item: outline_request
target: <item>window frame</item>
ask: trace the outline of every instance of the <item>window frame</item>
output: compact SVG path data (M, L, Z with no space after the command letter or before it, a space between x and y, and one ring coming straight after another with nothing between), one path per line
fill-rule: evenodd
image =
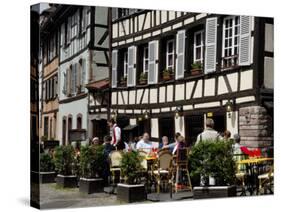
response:
M166 40L166 50L165 55L166 53L165 57L166 55L166 67L164 68L171 70L169 69L174 70L175 62L175 45L174 38L173 38L171 39ZM169 44L172 43L173 47L173 48L172 52L169 52ZM169 56L172 55L172 63L173 64L169 65Z
M148 51L148 46L144 46L143 49L143 73L148 73L149 67L149 56L148 58L149 55L149 51L148 53L149 49ZM147 70L146 67L146 62L147 64ZM145 54L146 52L147 50L147 55Z
M225 69L233 67L238 65L239 49L239 41L240 35L239 31L240 25L240 17L238 16L232 15L234 16L228 16L223 18L222 37L222 69ZM226 28L226 22L227 20L231 20L233 26ZM230 38L229 33L228 31L228 36L226 39L226 30L230 30L231 29L232 30L232 34ZM226 56L225 54L225 50L228 50L231 49L231 55ZM230 66L226 65L224 60L228 60L226 59L229 58L231 64ZM238 27L237 34L235 34L235 27ZM227 39L228 41L228 45L227 47L225 46L226 40ZM238 18L238 24L234 23L236 22L235 18ZM231 45L229 45L229 39L231 39ZM237 54L235 54L235 48L237 48ZM237 39L237 43L235 45L235 38ZM232 60L236 58L236 62Z
M205 33L204 29L201 30L195 31L193 37L193 63L195 63L200 62L202 66L204 62L204 49L205 45L204 40L205 36L204 32ZM196 59L196 51L199 47L201 50L200 59ZM199 34L201 34L201 41L199 45L197 45L196 40L197 42L196 37Z
M127 77L128 75L128 51L127 49L124 53L123 58L123 77Z

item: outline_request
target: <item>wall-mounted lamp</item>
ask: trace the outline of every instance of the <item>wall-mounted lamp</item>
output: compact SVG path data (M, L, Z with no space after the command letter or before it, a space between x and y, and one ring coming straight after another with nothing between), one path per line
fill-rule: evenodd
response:
M146 110L144 113L144 119L148 119L149 117L149 112Z
M116 120L117 116L117 111L114 110L111 114L111 118L115 120Z
M181 106L177 107L176 106L175 113L175 117L176 119L180 117L178 116L181 116L183 111L183 107Z
M231 112L233 112L233 108L234 106L233 101L232 103L229 99L225 106L226 108L226 112L228 113L228 117L231 118Z

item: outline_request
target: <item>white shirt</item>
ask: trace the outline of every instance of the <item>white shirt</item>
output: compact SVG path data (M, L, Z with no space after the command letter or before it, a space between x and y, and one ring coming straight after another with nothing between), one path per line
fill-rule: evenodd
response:
M197 136L197 140L195 144L196 146L200 141L207 140L222 140L222 138L217 131L211 128L206 128L202 133Z
M153 147L153 146L152 142L148 141L146 143L143 139L139 141L136 146L136 149L139 150L139 149L149 153Z
M116 138L115 146L121 139L121 130L115 123L112 128L112 142L111 143L113 146L114 142L114 133Z

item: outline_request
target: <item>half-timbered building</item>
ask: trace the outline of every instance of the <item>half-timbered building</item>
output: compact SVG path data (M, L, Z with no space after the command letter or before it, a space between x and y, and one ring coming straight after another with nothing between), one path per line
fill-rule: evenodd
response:
M111 37L112 37L111 68L111 114L116 117L121 127L128 125L135 126L137 135L141 135L145 131L149 132L153 140L158 140L162 136L166 135L172 140L176 131L185 136L190 144L194 142L197 136L204 128L204 120L208 117L213 117L215 124L215 129L221 132L228 129L232 134L239 133L243 144L252 147L260 147L272 145L273 141L272 121L273 117L273 19L268 18L233 15L220 15L214 14L151 10L112 9L113 19Z
M73 6L61 5L57 11L60 15L56 20L60 30L59 53L59 115L58 128L61 144L67 144L73 141L78 141L85 143L88 139L88 133L89 121L88 112L89 100L87 84L104 79L108 77L107 58L107 54L108 48L103 47L108 35L104 32L107 31L107 8L84 6Z
M42 94L41 123L41 133L43 140L58 140L57 127L57 121L59 105L58 100L58 79L59 57L58 51L59 45L59 28L54 25L51 17L53 17L56 7L54 4L53 6L44 11L41 15L41 35L42 63L42 77L41 81L42 91L41 96Z

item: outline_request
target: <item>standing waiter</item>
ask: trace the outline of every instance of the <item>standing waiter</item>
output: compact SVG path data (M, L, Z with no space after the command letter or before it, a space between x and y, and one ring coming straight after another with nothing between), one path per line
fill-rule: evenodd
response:
M125 145L121 138L121 130L117 125L114 119L112 117L108 122L109 127L110 127L112 139L111 143L117 150L121 150L125 149Z

